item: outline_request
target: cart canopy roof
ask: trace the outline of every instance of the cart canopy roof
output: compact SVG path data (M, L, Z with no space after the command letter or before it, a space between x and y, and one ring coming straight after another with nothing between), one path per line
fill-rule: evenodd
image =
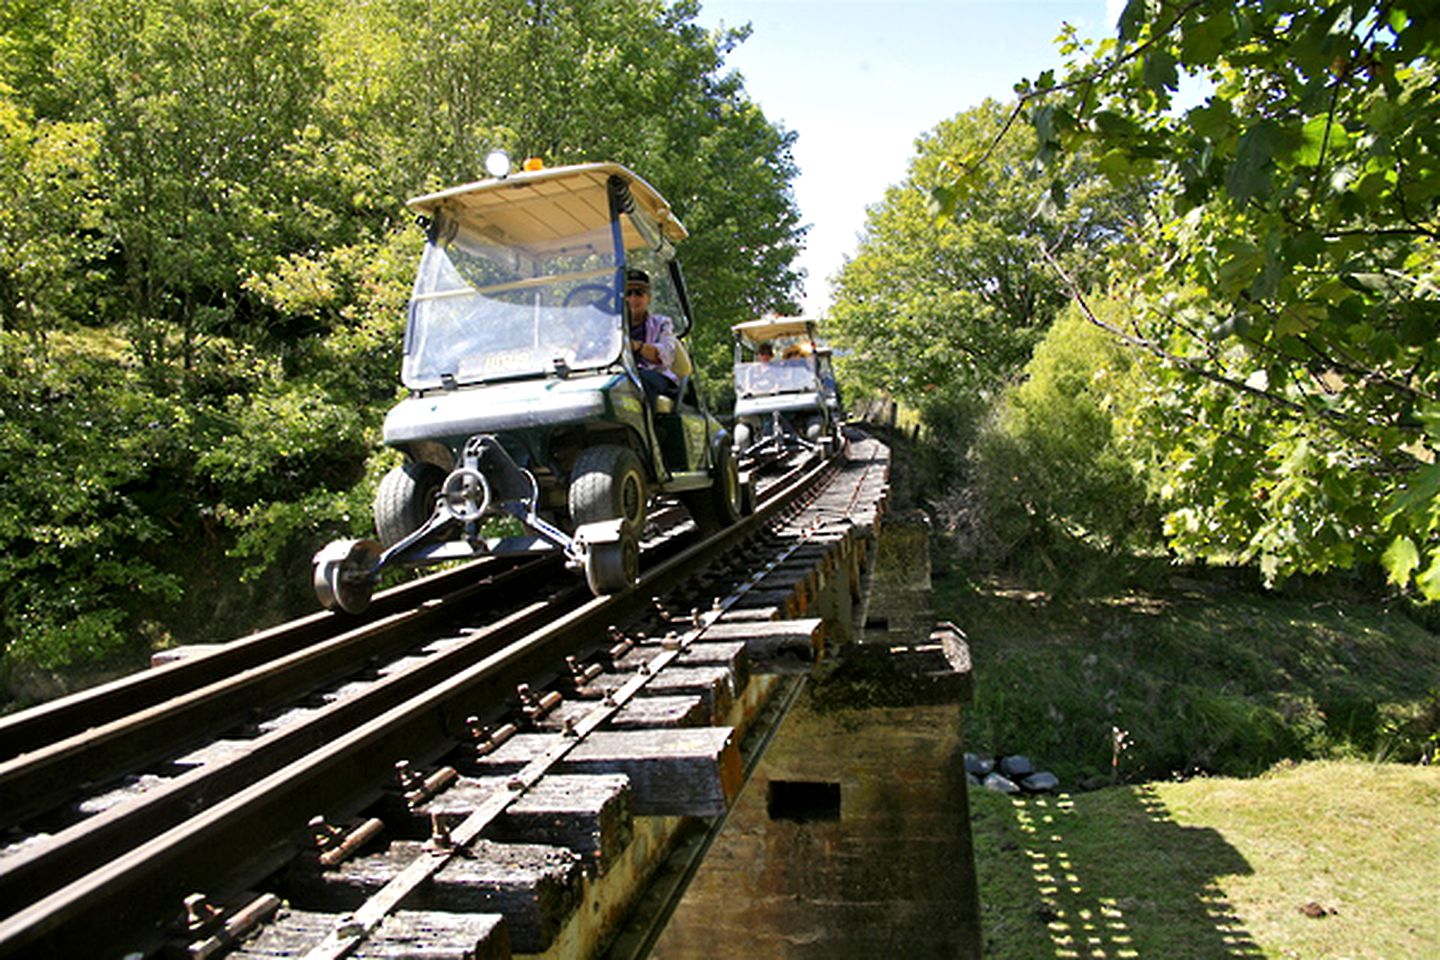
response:
M767 341L804 337L814 339L819 321L815 318L801 317L768 317L736 324L731 329L736 336L755 344Z
M689 235L664 198L654 188L622 165L607 162L575 165L515 173L503 178L480 181L409 199L408 207L433 219L442 214L486 235L492 242L533 251L563 250L574 236L606 227L610 221L607 183L613 175L626 180L636 211L655 224L672 245ZM621 217L626 250L650 246L630 217Z

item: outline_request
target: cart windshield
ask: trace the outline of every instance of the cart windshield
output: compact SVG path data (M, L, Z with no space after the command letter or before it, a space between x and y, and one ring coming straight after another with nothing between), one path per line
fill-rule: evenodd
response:
M814 357L809 355L788 359L742 362L735 365L735 383L737 395L742 398L787 393L815 392L818 386Z
M407 388L420 389L606 367L618 360L623 341L616 282L617 261L612 232L607 228L547 239L543 246L508 243L502 231L440 218L432 225L410 303L402 379Z

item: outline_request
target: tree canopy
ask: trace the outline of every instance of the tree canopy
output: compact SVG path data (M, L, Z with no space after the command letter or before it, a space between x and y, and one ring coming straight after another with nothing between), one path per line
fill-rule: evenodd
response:
M1073 202L1039 217L1036 206L1047 196L1037 190L1032 171L1033 142L1017 134L999 140L986 165L962 184L964 200L951 184L950 160L971 144L995 142L1006 120L1005 107L990 101L943 122L919 140L907 181L888 190L883 200L871 208L859 249L838 275L832 327L846 353L845 375L862 386L877 387L919 407L963 391L992 394L1020 370L1069 295L1065 284L1043 265L1049 255L1087 286L1104 275L1104 250L1124 233L1136 195L1110 188L1087 162L1075 158L1057 166L1056 183ZM934 195L944 196L950 216L937 220Z
M1440 598L1440 403L1440 311L1437 302L1440 171L1440 91L1435 68L1440 22L1430 3L1359 0L1320 5L1298 0L1129 0L1113 37L1091 45L1069 31L1062 46L1070 65L1017 85L1019 125L1007 125L986 143L955 152L932 196L948 212L962 217L977 185L1025 128L1054 180L1053 197L1064 200L1066 172L1076 157L1090 157L1115 188L1144 190L1143 217L1115 251L1109 285L1102 288L1057 261L1051 268L1094 323L1160 361L1148 431L1172 546L1187 555L1258 563L1270 578L1380 561L1397 584L1414 583L1428 598ZM1120 299L1127 309L1109 321L1087 303L1092 296Z

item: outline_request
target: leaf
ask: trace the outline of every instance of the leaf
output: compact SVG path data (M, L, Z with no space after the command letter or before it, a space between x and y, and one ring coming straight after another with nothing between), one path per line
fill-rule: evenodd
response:
M1223 49L1225 40L1235 33L1235 22L1226 14L1218 14L1204 19L1185 28L1181 43L1182 58L1186 63L1195 64L1210 63Z
M929 194L928 203L931 215L938 218L947 218L952 216L959 196L959 191L950 186L944 185L932 188Z
M1401 536L1394 539L1390 545L1384 552L1381 559L1392 583L1402 586L1409 582L1411 576L1419 564L1419 553L1413 541L1408 537Z
M1175 90L1178 86L1178 74L1176 57L1166 49L1155 49L1144 60L1143 78L1146 85L1157 92L1164 90Z
M1416 585L1428 601L1435 601L1440 600L1440 551L1434 551L1431 555L1431 562L1427 568L1416 577Z
M1390 523L1402 516L1415 514L1432 507L1436 499L1440 494L1440 463L1432 463L1421 468L1408 483L1391 497L1388 511L1384 515L1385 522Z
M1262 250L1248 245L1239 248L1220 265L1217 280L1222 291L1232 294L1248 286L1263 267L1266 257Z
M1236 200L1262 199L1270 193L1270 168L1272 160L1281 139L1279 126L1274 121L1264 120L1251 127L1241 138L1237 147L1236 158L1227 172L1226 182L1227 190Z
M1341 125L1332 121L1328 116L1319 116L1308 121L1302 128L1300 147L1294 159L1300 164L1310 166L1317 165L1325 154L1332 154L1348 145L1349 135Z
M1140 29L1147 17L1146 0L1129 0L1119 18L1117 24L1119 37L1123 41L1132 41L1138 37Z

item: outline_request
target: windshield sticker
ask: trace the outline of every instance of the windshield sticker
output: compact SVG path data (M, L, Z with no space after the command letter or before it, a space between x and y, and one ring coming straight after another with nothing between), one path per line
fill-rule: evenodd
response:
M460 359L458 373L463 377L484 377L518 371L528 371L532 366L532 352L528 348L508 351L498 351L485 354L471 354Z

